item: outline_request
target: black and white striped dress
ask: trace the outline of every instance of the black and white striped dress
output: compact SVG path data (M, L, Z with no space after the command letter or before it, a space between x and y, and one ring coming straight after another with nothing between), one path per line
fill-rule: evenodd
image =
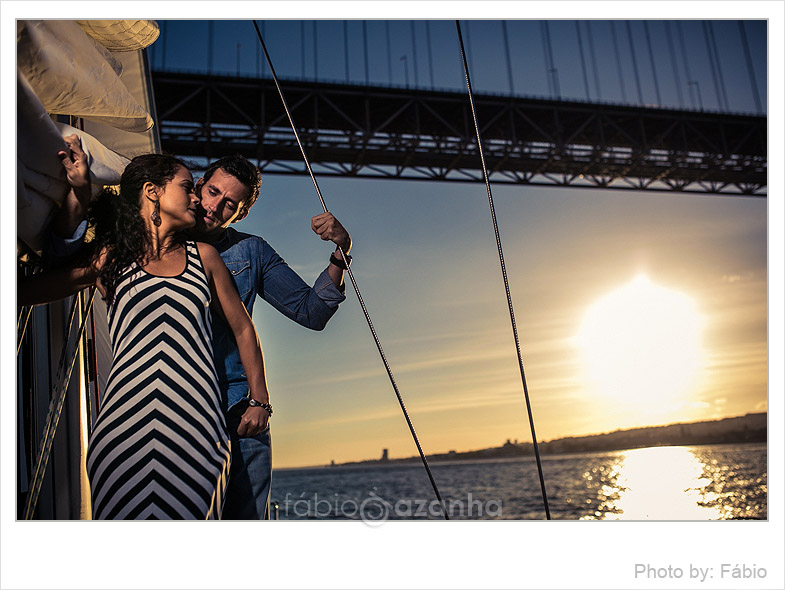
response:
M126 272L117 287L114 299L107 312L114 359L101 410L94 428L87 453L87 468L90 481L94 519L198 519L219 517L230 461L229 442L213 358L211 337L210 290L196 244L190 240L186 245L186 264L182 273L174 277L157 277L133 264Z

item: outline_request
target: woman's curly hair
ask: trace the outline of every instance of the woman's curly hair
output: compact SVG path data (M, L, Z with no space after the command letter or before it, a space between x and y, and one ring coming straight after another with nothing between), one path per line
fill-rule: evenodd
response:
M116 287L125 270L134 262L142 264L146 254L152 250L152 239L141 214L141 189L147 181L162 188L174 178L180 168L188 168L183 161L173 156L157 154L148 154L134 157L122 174L118 193L113 189L105 189L92 204L88 213L88 222L94 229L91 263L96 263L100 255L104 257L98 276L105 289L107 303L112 303Z

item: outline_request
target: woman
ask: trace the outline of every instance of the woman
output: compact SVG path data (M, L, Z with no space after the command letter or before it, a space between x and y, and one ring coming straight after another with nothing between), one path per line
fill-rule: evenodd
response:
M256 332L223 262L213 246L186 240L182 232L195 224L198 204L192 176L183 162L171 156L152 154L134 158L122 175L118 195L105 191L91 207L90 218L96 232L86 263L31 277L19 283L19 303L34 304L58 299L95 284L106 301L113 360L103 404L88 447L87 464L95 519L134 519L157 518L190 519L219 517L230 459L229 442L213 360L211 337L211 309L224 316L234 333L253 398L264 405L269 402L261 350ZM60 154L75 192L87 183L86 166Z

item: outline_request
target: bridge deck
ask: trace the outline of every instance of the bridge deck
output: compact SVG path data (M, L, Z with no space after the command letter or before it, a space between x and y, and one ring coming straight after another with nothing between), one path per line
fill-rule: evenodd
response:
M767 179L767 132L766 117L484 95L474 96L487 163L492 182L720 193L764 196ZM306 82L283 81L282 86L312 166L319 174L367 177L476 181L482 178L468 98L463 93ZM153 72L154 91L164 150L185 156L211 159L238 152L258 163L265 173L305 173L304 164L275 88L271 80Z

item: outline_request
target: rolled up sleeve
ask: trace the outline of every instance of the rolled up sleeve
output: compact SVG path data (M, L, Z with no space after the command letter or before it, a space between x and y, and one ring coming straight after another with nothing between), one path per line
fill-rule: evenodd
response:
M309 286L275 251L270 245L264 242L262 283L258 291L264 299L282 313L302 326L314 330L323 330L327 323L337 310L339 304L345 300L344 289L340 289L332 282L326 269L318 277L313 287Z

